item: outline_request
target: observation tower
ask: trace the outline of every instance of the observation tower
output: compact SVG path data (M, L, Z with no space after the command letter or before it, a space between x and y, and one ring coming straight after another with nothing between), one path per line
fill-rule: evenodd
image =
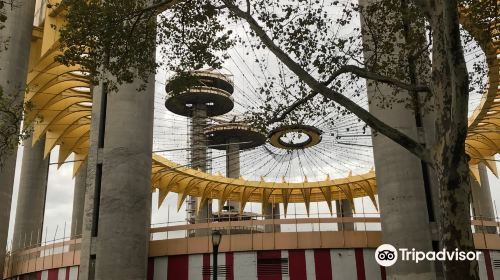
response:
M189 159L191 168L198 169L207 173L208 164L210 160L207 156L208 150L208 142L204 131L207 126L207 117L219 116L230 112L234 106L232 95L234 88L233 82L228 75L221 74L214 71L207 71L199 70L180 74L172 78L166 85L167 98L164 106L170 111L181 116L189 117L191 122L189 144L190 142L190 155ZM212 216L211 203L209 200L206 206L201 209L196 214L197 199L194 197L189 197L187 201L187 218L190 223L206 222Z
M229 122L211 125L206 128L204 132L208 141L210 148L218 150L224 150L226 153L226 177L231 178L238 178L241 176L240 171L240 151L249 149L253 149L264 144L267 140L266 136L256 129L252 128L249 124L242 122L236 122L234 117L233 121ZM225 211L220 211L217 215L219 220L239 219L244 218L240 214L240 203L236 201L228 201L226 206L224 208ZM264 210L263 214L267 216L271 214L271 212ZM279 217L279 207L277 207L278 211L277 214Z

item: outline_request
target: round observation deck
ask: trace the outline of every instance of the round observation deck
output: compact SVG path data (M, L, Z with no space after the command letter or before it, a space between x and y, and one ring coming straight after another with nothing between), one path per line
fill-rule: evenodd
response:
M266 143L266 136L257 130L252 128L248 124L242 123L227 123L225 124L218 124L209 126L205 130L205 134L207 138L212 149L222 150L226 150L226 145L230 139L238 139L240 143L238 149L243 150L255 148L262 145Z
M313 126L298 124L288 125L281 126L273 130L269 134L270 144L277 148L292 150L303 149L311 147L316 145L320 143L322 139L321 134L323 134L321 130Z
M196 105L206 105L207 116L217 116L225 114L231 111L235 105L231 96L234 91L234 86L232 81L228 75L207 71L194 71L187 74L174 77L166 84L166 90L168 97L165 103L166 108L173 113L184 116L191 116L192 110Z

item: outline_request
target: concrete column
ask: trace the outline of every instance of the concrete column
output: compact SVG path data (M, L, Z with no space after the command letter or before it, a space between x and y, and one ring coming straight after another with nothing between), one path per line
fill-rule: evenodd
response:
M428 169L419 159L391 140L379 133L373 132L374 159L377 176L378 193L382 225L382 241L398 248L414 248L420 251L431 251L440 247L436 240L436 225L435 200L431 187L433 178ZM393 89L381 83L367 82L367 91L370 111L374 116L423 144L427 144L434 139L432 116L422 119L420 110L417 114L404 103L391 102L390 107L380 103L385 97L389 101L393 96ZM439 279L440 263L423 261L417 264L409 262L398 262L393 266L387 268L387 279L424 280ZM396 57L399 51L397 45L391 54L378 54L379 59L383 61L391 57ZM364 32L364 44L369 45L373 48L373 42L367 32ZM378 4L376 0L361 0L360 5ZM394 20L401 20L399 11L395 11ZM365 51L365 57L371 57L372 53ZM409 96L403 91L397 94ZM404 38L400 34L399 39L403 42ZM428 61L418 62L427 65ZM366 28L362 22L362 30ZM421 73L416 73L419 78Z
M44 159L45 138L42 139L32 146L32 136L24 141L23 157L21 171L16 214L13 236L13 248L14 250L41 243L43 228L48 176L49 166L49 160L50 156Z
M87 175L87 185L85 199L80 275L81 280L95 279L99 280L120 279L142 280L147 278L147 267L151 210L151 179L154 94L154 74L150 77L146 91L136 91L142 81L118 86L118 91L110 93L101 85L94 89L91 137L91 145L89 153Z
M96 253L95 246L95 241L97 234L97 225L99 208L102 168L102 156L98 156L102 153L102 148L104 144L104 133L105 113L107 101L107 93L101 84L92 88L92 117L90 133L90 142L89 153L87 159L87 167L86 185L84 206L82 230L82 235L80 265L79 279L84 280L93 280L95 277Z
M338 218L349 217L353 217L353 212L351 204L348 200L339 200L341 201L336 201L335 206L336 204L336 210L337 216ZM354 229L354 225L353 223L349 223L339 222L338 225L338 230L341 231L345 230L348 231L353 231Z
M471 183L473 207L473 211L475 219L487 221L495 221L495 211L494 207L488 178L487 169L484 163L479 163L478 167L479 169L480 181L480 185L475 179L471 177ZM496 227L480 226L476 226L476 231L481 232L493 234L497 233Z
M191 153L191 164L192 168L207 171L207 160L208 149L207 140L204 131L207 125L207 109L205 104L194 104L193 109L191 123L191 140L190 142L192 146ZM196 214L197 197L189 197L188 200L187 210L190 211L189 214L195 216L195 223L206 223L211 216L212 209L211 200L208 200L204 207ZM207 230L197 230L196 235L203 235L208 234ZM188 217L188 219L192 219L192 217Z
M3 7L7 17L4 29L0 30L0 44L5 47L4 40L8 39L8 44L7 49L2 48L0 55L0 84L3 88L4 94L15 96L20 104L22 104L24 95L28 64L35 7L35 1L29 0L16 0L14 9L7 4ZM0 168L0 275L3 275L3 270L5 254L5 250L7 243L13 185L16 161L17 149L2 156ZM0 118L0 122L4 121Z
M128 279L133 280L146 279L151 215L151 180L154 97L154 75L151 76L146 92L138 92L137 89L141 82L119 86L118 92L108 93L104 146L102 152L103 162L97 240L96 245L96 280L112 279Z
M86 183L87 173L87 162L85 162L80 169L76 175L75 180L74 192L73 203L72 220L71 235L72 238L76 236L81 236L82 232L83 217L85 198Z
M280 217L280 212L279 203L268 203L267 205L263 205L262 208L262 215L263 213L265 219L279 219ZM280 232L280 225L266 225L265 228L265 232Z
M237 139L233 138L228 141L226 149L226 176L229 178L240 178L240 153L239 146L238 142L241 142ZM227 201L227 205L235 211L239 211L240 203L236 201Z

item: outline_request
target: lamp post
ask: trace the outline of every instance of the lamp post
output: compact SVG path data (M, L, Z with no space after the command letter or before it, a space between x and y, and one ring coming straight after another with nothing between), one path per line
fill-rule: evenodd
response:
M222 234L220 231L216 230L215 229L212 233L212 237L213 253L213 280L217 280L217 258L219 246L222 238Z

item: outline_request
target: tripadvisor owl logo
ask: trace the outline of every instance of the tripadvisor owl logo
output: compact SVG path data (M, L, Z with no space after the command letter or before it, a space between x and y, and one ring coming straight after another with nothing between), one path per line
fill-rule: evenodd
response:
M380 266L388 267L394 265L398 260L398 256L400 261L408 261L417 263L424 261L463 261L467 260L470 261L474 260L478 261L479 257L482 252L476 251L459 251L459 249L450 250L444 249L437 251L431 251L425 252L416 250L414 247L410 250L406 248L401 248L397 249L393 246L389 244L383 244L378 247L375 252L375 259Z
M388 267L394 265L397 261L398 257L398 253L396 248L393 246L389 244L384 244L379 246L375 252L375 259L380 266Z

